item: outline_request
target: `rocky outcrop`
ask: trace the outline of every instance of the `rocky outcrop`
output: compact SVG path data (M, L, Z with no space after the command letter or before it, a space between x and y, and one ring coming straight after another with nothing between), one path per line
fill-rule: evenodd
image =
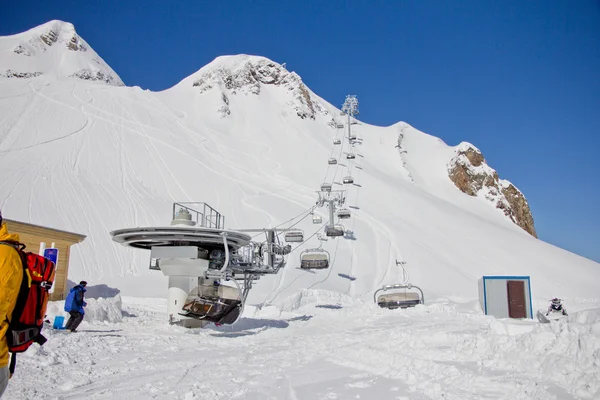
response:
M40 72L17 72L9 69L3 72L0 72L0 77L9 78L19 78L24 79L33 78L42 75L42 73Z
M218 110L222 116L230 115L231 111L227 99L229 95L237 95L241 94L259 95L264 86L277 86L285 89L290 98L286 105L294 109L297 116L303 119L315 119L318 114L325 116L329 114L325 108L311 93L296 73L287 71L284 66L262 57L240 55L220 57L199 71L193 80L192 86L202 93L218 87L223 93L223 103Z
M506 217L533 236L537 237L530 208L524 195L510 182L499 178L497 172L487 165L481 151L471 144L463 141L456 149L456 154L447 166L450 179L462 192L472 196L480 196L491 202L495 207L503 212Z
M111 85L118 86L123 86L123 84L120 80L116 80L112 75L103 73L102 71L91 71L87 69L82 69L69 76L73 78L78 78L83 80L103 82Z
M27 56L32 56L34 53L29 49L21 44L19 45L17 45L13 51L17 54Z
M407 168L406 158L405 157L408 152L407 151L403 144L405 136L405 130L409 127L408 124L402 122L397 125L398 131L397 144L395 147L398 151L402 164L403 170L405 173L407 178L412 182L414 182L414 179L411 173Z

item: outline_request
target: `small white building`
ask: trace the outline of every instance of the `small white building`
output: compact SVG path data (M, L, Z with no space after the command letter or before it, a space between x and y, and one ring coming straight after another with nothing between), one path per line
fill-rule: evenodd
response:
M497 318L533 318L530 280L530 276L483 276L479 281L479 297L481 306L486 315L491 315Z

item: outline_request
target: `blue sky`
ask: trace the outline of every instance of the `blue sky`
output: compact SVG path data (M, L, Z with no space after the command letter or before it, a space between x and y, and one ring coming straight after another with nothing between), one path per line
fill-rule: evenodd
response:
M402 120L453 145L467 140L481 149L489 164L523 191L530 203L539 238L600 262L600 168L597 153L600 148L600 2L596 0L482 1L478 0L350 1L102 1L62 1L4 2L0 16L0 35L15 34L55 18L73 23L79 33L129 85L163 91L220 55L244 53L266 56L297 72L314 92L339 107L347 93L359 95L362 121L386 126Z

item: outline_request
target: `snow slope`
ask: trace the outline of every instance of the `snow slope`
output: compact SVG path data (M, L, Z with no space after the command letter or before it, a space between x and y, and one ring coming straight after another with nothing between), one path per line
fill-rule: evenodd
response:
M428 300L453 294L475 299L479 276L492 274L531 275L534 297L544 303L550 296L560 296L570 301L587 301L597 296L598 264L531 237L488 203L462 194L447 177L447 165L455 148L402 122L386 128L359 123L352 127L361 139L355 161L344 159L350 144L334 147L331 140L344 134L332 126L332 120L342 121L338 110L308 89L296 74L267 59L244 55L221 57L168 90L159 93L70 78L68 66L56 63L53 75L46 73L33 78L0 78L0 167L3 183L0 188L1 206L6 217L82 233L89 237L71 252L71 280L83 279L120 288L125 295L165 296L165 278L147 269L148 253L121 248L110 240L109 232L117 228L169 224L173 201L205 201L226 215L228 228L258 228L279 225L295 216L306 217L297 224L309 237L321 229L306 218L321 183L328 180L341 190L341 179L351 173L356 183L345 187L353 216L343 223L355 233L356 240L331 239L322 246L332 255L333 267L326 271L312 272L297 270L300 250L318 245L317 235L291 254L288 266L280 275L261 279L251 294L251 303L277 303L306 288L329 290L367 299L382 284L403 282L403 275L394 260L406 261L411 282L422 287ZM20 35L2 38L2 43L22 41L31 33L46 29L47 24ZM337 166L328 166L327 159L333 155L341 160ZM400 131L404 136L402 153L396 147ZM55 22L64 33L73 25ZM85 57L94 52L87 45L87 51L73 53ZM13 60L1 53L0 64ZM327 220L325 208L317 211Z

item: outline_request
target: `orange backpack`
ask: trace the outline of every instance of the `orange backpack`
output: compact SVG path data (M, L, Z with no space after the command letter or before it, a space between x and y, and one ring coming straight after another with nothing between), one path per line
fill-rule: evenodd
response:
M22 261L23 269L23 276L16 304L11 317L6 335L9 350L12 354L9 371L12 377L16 364L16 353L25 352L34 342L43 345L47 339L41 334L49 296L49 292L55 279L55 264L42 256L29 252L24 251L25 245L18 242L4 241L0 244L9 245L17 251Z

